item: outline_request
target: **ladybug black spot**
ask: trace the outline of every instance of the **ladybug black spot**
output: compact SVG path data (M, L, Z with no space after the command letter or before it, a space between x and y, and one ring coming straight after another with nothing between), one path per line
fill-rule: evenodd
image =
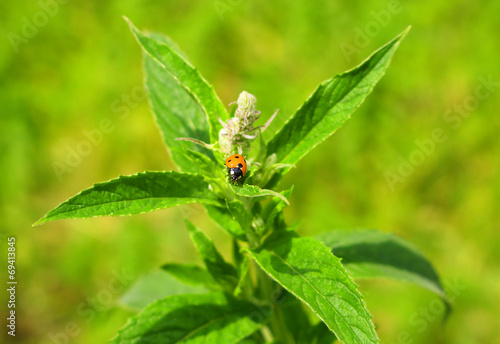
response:
M237 159L239 159L239 156L237 155L234 157Z
M241 163L238 163L238 166L240 169L244 167L243 166Z

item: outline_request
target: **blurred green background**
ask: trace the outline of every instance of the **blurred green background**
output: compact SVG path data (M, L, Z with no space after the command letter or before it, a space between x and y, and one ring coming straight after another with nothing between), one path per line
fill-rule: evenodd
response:
M456 306L444 329L435 295L416 287L385 280L360 283L383 343L498 343L500 322L500 205L500 180L499 101L500 1L309 1L218 0L212 1L66 1L0 2L0 101L2 108L0 127L0 184L2 252L6 252L5 235L17 236L18 324L15 343L58 343L53 337L65 332L72 343L104 343L121 327L130 313L115 306L121 291L113 291L98 299L117 273L126 274L121 287L166 261L198 261L181 219L188 215L211 236L223 250L229 250L228 236L210 223L201 207L180 207L134 217L60 221L32 229L31 224L62 201L97 182L146 170L167 170L173 168L146 101L140 98L143 77L141 51L121 16L126 15L141 29L163 32L173 38L216 89L225 105L235 100L243 89L256 95L264 118L279 107L281 113L270 130L276 130L315 88L318 83L363 61L369 54L411 24L412 30L399 48L386 75L365 102L341 130L303 159L281 184L283 188L296 185L286 215L290 223L301 220L300 234L309 235L337 228L369 227L396 233L418 246L437 268ZM70 161L74 165L58 175L53 164L65 164L69 153L82 148L86 155ZM441 130L445 139L431 144L434 130ZM105 119L110 125L101 138L96 134ZM96 142L89 147L81 143L93 132ZM12 342L3 325L0 342ZM0 306L2 317L7 309L5 291ZM389 174L401 176L395 183L387 180ZM0 276L4 276L6 258L2 258Z

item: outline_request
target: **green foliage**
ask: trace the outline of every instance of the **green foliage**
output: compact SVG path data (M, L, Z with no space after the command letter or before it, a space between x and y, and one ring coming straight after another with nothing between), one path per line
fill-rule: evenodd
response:
M232 216L238 223L244 232L249 236L255 239L256 238L252 229L252 214L247 210L242 202L238 200L227 202L227 208Z
M145 344L162 343L166 344L173 343L237 343L260 328L265 320L262 316L257 318L251 316L255 313L259 315L259 309L250 302L235 299L229 295L220 293L192 294L170 296L152 303L137 315L131 318L127 324L110 343L117 344L127 344L140 343Z
M247 239L245 231L241 227L238 221L234 219L230 211L227 207L221 207L206 205L205 208L210 218L223 229L235 238L241 240L246 241Z
M214 194L209 191L209 186L200 175L172 172L145 172L130 176L124 176L105 182L96 184L92 187L83 191L64 202L49 212L36 223L36 225L55 220L74 218L87 218L99 216L110 216L133 215L190 203L202 203L215 205L219 204Z
M294 165L306 154L317 145L326 139L345 123L350 116L359 106L384 74L396 49L409 30L409 28L375 52L362 64L351 70L336 76L320 84L314 92L281 129L269 142L267 148L269 154L276 154L278 163ZM282 170L283 174L290 168Z
M129 308L136 310L141 310L149 304L157 300L162 299L167 296L185 294L205 293L209 290L202 286L190 286L186 281L181 282L169 275L165 270L156 269L138 278L136 282L121 296L120 301L121 304Z
M358 230L344 231L338 230L317 235L315 238L331 248L332 253L342 259L342 263L353 278L389 278L417 284L434 292L440 296L445 297L445 292L436 272L428 260L412 245L395 235L373 230Z
M238 195L246 197L258 197L273 196L281 198L288 206L290 204L289 203L287 199L281 194L272 190L265 189L261 189L261 188L255 185L250 185L246 184L240 187L236 187L232 186L232 190Z
M200 256L214 280L218 282L221 286L230 290L234 289L237 283L237 273L234 266L226 262L220 253L219 253L214 244L205 234L186 219L186 225L190 233L191 238L198 250Z
M249 251L260 267L281 285L309 306L314 312L337 336L343 343L377 343L378 339L369 313L357 287L340 262L325 246L312 238L300 237L294 232L281 232L267 240L259 249Z
M210 138L213 143L218 140L218 132L221 127L217 117L226 120L228 117L227 111L214 90L195 68L186 61L171 44L166 44L143 34L127 19L131 29L140 44L149 56L153 59L184 87L197 102L207 117L210 128ZM165 96L166 90L162 90L161 97Z
M192 264L166 263L161 268L161 269L185 284L197 286L201 285L209 289L216 289L219 287L214 280L209 272L205 269L196 265Z
M274 221L278 215L282 213L283 209L285 208L288 203L283 200L282 197L274 197L265 205L262 211L262 218L264 222L267 229L270 230L273 226ZM290 197L293 190L293 187L281 193L287 199Z
M197 172L196 165L193 164L184 151L185 142L174 140L180 137L190 137L205 141L209 140L209 132L207 119L196 102L185 88L155 60L146 54L144 59L146 78L146 87L149 93L149 97L155 117L162 134L165 143L168 147L173 160L183 171L190 172ZM196 147L191 147L194 149L200 149Z
M35 224L41 224L52 220L101 216L132 215L190 203L201 203L212 220L233 237L233 262L226 261L208 236L186 219L186 226L205 267L175 263L164 264L159 272L143 277L121 300L126 305L145 308L130 320L111 343L309 343L324 344L339 340L346 344L379 342L371 316L353 278L389 277L412 282L445 296L437 275L428 261L401 239L378 232L331 232L318 237L320 241L309 237L301 237L286 224L283 211L289 203L293 188L281 193L273 190L283 175L306 154L336 131L362 102L385 72L395 51L408 29L378 50L359 66L322 83L311 96L267 144L253 124L258 114L253 96L246 93L245 99L252 99L252 104L238 101L238 109L232 112L232 127L225 123L225 136L233 128L247 128L249 132L238 133L238 147L249 147L243 153L251 162L246 176L233 185L224 174L223 156L219 150L219 131L229 115L212 87L186 59L171 40L161 35L144 35L129 22L132 31L145 53L146 84L156 119L173 159L181 171L139 173L95 185L56 207ZM282 304L276 297L276 291L288 300Z

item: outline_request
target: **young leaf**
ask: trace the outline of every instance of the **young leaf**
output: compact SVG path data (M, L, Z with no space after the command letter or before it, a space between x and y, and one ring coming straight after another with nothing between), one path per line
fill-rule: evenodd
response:
M235 200L230 202L226 200L227 207L235 220L239 223L241 228L251 237L252 237L256 240L258 239L252 229L252 216L246 209L243 203L239 200Z
M185 149L183 153L189 161L191 166L194 166L198 173L206 177L211 178L218 175L221 177L224 177L219 166L205 154L198 151L194 151L189 149Z
M249 266L250 260L248 255L244 255L241 251L240 245L236 239L233 239L233 243L232 254L233 261L236 266L238 274L238 284L234 290L233 295L237 297L242 293L246 285L249 284L249 280L246 278L248 274L249 270Z
M373 278L384 277L412 283L428 289L445 298L445 292L440 282L438 275L430 263L415 247L396 235L385 233L375 230L337 230L314 236L317 240L322 242L329 247L334 255L342 259L342 263L353 278Z
M370 344L379 342L371 317L367 309L362 296L357 287L345 270L339 259L332 255L328 248L312 238L300 237L294 232L280 232L279 235L274 235L267 240L261 248L249 251L260 267L285 288L308 305L317 316L334 332L341 342L348 344Z
M119 303L124 306L136 310L142 309L153 302L171 295L186 294L204 293L208 292L208 289L200 286L196 287L190 286L182 283L170 276L164 271L156 269L141 277L129 288L125 292L120 298Z
M252 303L236 299L230 295L218 292L208 294L180 295L167 297L150 305L137 315L129 319L128 323L121 329L116 337L111 340L111 344L172 344L176 343L191 344L203 344L207 343L228 344L238 343L243 339L259 329L268 318Z
M238 266L238 283L233 293L237 298L241 293L242 293L246 283L247 283L247 277L249 270L249 265L250 259L245 255L242 262Z
M213 88L191 64L187 61L176 51L175 47L156 40L143 34L126 18L125 18L139 43L148 54L156 61L170 74L189 92L198 103L207 117L210 128L210 138L212 143L218 140L218 132L222 127L218 120L218 116L223 120L227 120L228 116L227 112Z
M284 201L288 205L290 204L286 197L279 193L275 191L266 189L262 189L255 185L244 184L243 186L236 186L230 185L231 189L238 195L246 197L254 197L273 196L278 197Z
M260 342L253 339L247 338L249 339L245 339L239 342L238 344L260 344ZM268 344L273 344L271 343L265 343Z
M186 284L196 286L203 286L210 290L214 290L219 289L219 287L212 277L210 273L205 269L201 267L194 264L167 263L161 266L161 269L169 274L178 280Z
M232 215L226 207L222 207L209 205L205 204L205 208L207 211L207 213L212 220L231 235L239 240L247 241L246 235L238 222L234 219Z
M241 251L241 249L240 245L237 240L233 238L232 243L232 257L233 261L237 268L237 270L244 260L245 256Z
M212 153L198 145L174 139L184 137L188 137L200 140L206 142L210 142L208 120L197 102L183 86L155 60L145 53L144 63L146 76L145 82L154 115L159 128L162 134L165 143L169 149L175 163L185 172L197 172L197 168L184 154L185 146L204 153L212 156Z
M208 185L200 175L173 172L145 172L130 176L121 176L106 182L98 183L74 196L50 211L33 225L38 225L54 220L76 218L87 218L99 216L110 216L133 215L189 203L200 203L218 205L217 199L213 193L209 191Z
M408 32L409 27L402 33L375 52L359 66L344 73L338 75L320 84L314 92L280 130L274 136L267 145L268 155L276 154L278 163L287 164L295 164L306 154L318 144L324 141L340 127L360 105L386 71L392 57L400 42ZM290 169L286 168L277 173L282 175Z
M186 219L185 222L191 237L196 246L200 256L214 280L227 290L232 292L237 284L238 280L238 275L234 266L226 262L220 253L219 253L214 244L205 234Z
M271 228L274 221L277 215L285 208L286 204L282 199L278 197L274 197L266 204L264 208L262 213L262 217L267 227ZM290 197L293 190L293 186L288 190L284 191L281 193L284 197L288 199Z

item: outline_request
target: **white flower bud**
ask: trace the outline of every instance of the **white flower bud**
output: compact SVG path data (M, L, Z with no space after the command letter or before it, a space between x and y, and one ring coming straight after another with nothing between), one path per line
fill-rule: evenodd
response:
M219 133L219 145L222 152L227 155L237 151L241 153L241 149L250 147L250 141L257 137L261 127L254 127L253 125L260 116L260 111L256 111L257 100L255 96L243 90L239 96L237 102L238 107L233 118L231 118L225 123L221 121L223 128ZM268 124L261 128L264 129Z

